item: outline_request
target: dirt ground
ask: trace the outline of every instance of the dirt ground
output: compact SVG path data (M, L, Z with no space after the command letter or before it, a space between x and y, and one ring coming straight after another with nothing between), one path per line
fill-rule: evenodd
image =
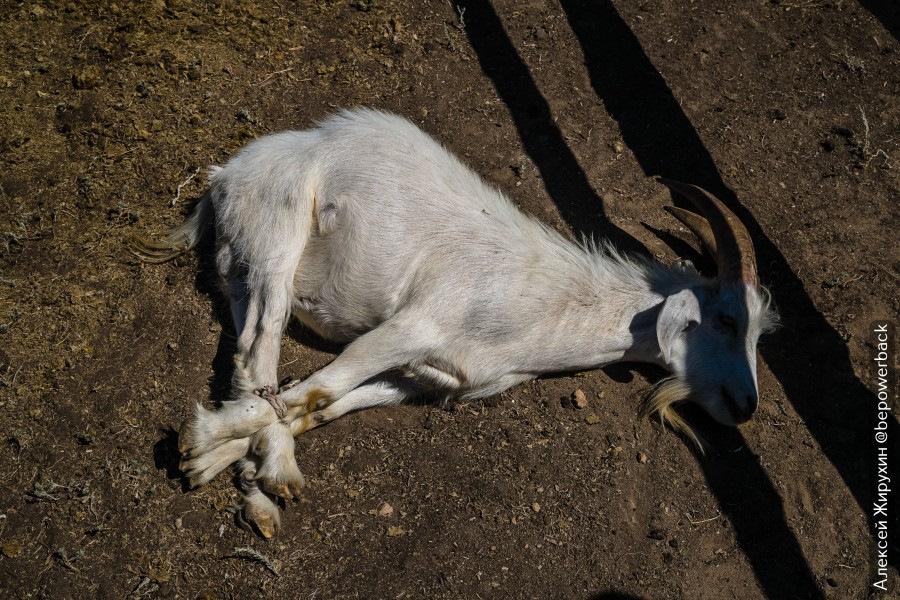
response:
M898 321L900 157L900 7L876 0L596 1L413 1L409 0L0 2L0 434L0 596L19 598L247 598L865 598L879 591L873 514L876 486L874 322ZM771 288L784 325L761 343L759 377L762 402L756 418L738 430L721 427L695 411L687 414L711 446L705 456L640 412L641 393L663 374L638 364L541 379L483 402L398 407L351 415L298 439L297 457L309 484L302 499L287 505L280 534L269 542L234 526L236 490L226 474L197 491L186 491L179 475L175 431L197 399L211 404L227 396L232 328L211 272L208 247L164 266L142 265L125 248L129 235L158 233L179 221L205 188L204 167L222 163L249 139L286 128L305 128L341 106L368 105L403 114L441 141L520 206L567 235L598 234L666 261L696 256L689 235L660 208L673 200L653 174L701 184L720 196L745 220L756 242L761 278ZM328 362L337 351L294 326L284 339L282 373L301 377ZM897 594L896 502L890 506L890 589ZM579 410L570 399L580 388L589 406ZM900 435L893 412L888 417L890 440Z

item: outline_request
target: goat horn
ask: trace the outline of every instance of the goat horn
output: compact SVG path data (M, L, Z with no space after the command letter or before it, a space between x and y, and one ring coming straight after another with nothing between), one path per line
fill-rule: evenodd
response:
M702 213L702 217L681 209L666 207L669 212L687 226L716 257L719 281L724 282L742 281L755 287L759 286L754 250L749 232L737 216L713 195L697 186L659 177L658 181L689 200Z
M695 234L702 244L712 256L716 256L716 244L714 235L707 221L702 217L694 213L687 210L672 206L663 206L664 210L673 216L686 226L689 230Z

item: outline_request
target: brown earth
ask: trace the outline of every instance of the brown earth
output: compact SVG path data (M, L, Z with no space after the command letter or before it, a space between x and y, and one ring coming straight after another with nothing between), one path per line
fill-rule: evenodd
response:
M872 503L875 498L873 323L898 317L898 166L900 155L900 57L898 4L871 0L524 2L349 0L310 2L16 2L0 1L0 341L0 596L22 598L225 597L372 598L862 598L878 590ZM760 376L762 404L756 418L738 430L720 427L693 411L688 415L711 445L706 457L640 413L640 393L662 374L636 365L539 380L484 402L376 410L349 416L298 439L298 460L310 483L303 498L287 507L280 536L267 542L233 525L235 489L226 475L197 491L183 491L173 431L198 399L210 403L227 394L231 331L204 251L163 266L142 265L125 250L126 239L174 225L204 190L204 166L220 163L251 138L286 128L304 128L341 106L368 105L404 114L439 139L523 208L563 232L607 234L627 249L644 249L665 261L694 255L681 228L660 209L672 199L650 176L660 174L703 185L721 196L746 221L757 245L761 276L773 292L784 326L762 342ZM283 373L304 376L330 360L333 350L293 327L284 341ZM891 511L891 587L897 589L896 521ZM576 388L585 392L588 407L579 410L570 400Z

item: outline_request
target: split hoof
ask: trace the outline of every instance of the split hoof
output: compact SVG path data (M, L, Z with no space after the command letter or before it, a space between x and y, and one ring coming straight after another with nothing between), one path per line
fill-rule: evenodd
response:
M288 500L299 498L305 485L305 479L296 464L292 456L290 465L281 465L277 470L273 468L267 469L265 462L256 477L257 484L269 494Z
M179 464L179 468L186 477L191 488L195 488L206 484L221 472L245 456L249 448L249 441L246 437L238 440L230 440L210 451L195 457L183 457Z
M249 494L245 495L241 510L238 514L239 523L243 528L251 530L266 539L272 538L278 531L280 527L280 513L276 503L259 490L255 490Z

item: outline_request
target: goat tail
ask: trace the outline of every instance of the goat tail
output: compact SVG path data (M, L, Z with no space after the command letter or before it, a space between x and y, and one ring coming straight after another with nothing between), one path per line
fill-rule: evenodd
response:
M701 439L687 421L675 411L674 406L688 399L691 390L685 382L677 378L671 377L661 381L651 388L646 395L642 412L643 416L658 414L662 426L668 425L674 430L682 434L690 440L701 454L705 454L705 446Z
M213 218L212 194L209 190L203 197L183 223L169 230L161 240L152 240L144 237L134 236L128 242L130 251L144 262L156 264L167 262L186 253L196 247L210 228Z

